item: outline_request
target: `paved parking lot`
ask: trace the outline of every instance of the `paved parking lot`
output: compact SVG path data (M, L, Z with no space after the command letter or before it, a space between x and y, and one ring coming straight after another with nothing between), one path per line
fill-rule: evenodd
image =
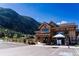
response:
M57 46L51 46L43 45L45 46L39 45L34 46L36 45L27 45L19 43L5 42L0 42L0 56L79 56L79 48L72 47L68 48L67 46L59 46L61 47Z
M16 47L25 46L27 46L25 44L12 42L0 42L0 49L12 48Z

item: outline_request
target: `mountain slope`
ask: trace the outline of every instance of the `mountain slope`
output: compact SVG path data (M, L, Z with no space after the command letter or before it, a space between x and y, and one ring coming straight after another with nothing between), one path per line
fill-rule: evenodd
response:
M12 30L20 32L27 34L33 34L34 32L35 31L36 31L38 27L38 26L41 24L32 18L27 16L24 16L18 14L18 13L11 9L5 8L1 8L0 6L0 25L4 27L5 28L11 29Z

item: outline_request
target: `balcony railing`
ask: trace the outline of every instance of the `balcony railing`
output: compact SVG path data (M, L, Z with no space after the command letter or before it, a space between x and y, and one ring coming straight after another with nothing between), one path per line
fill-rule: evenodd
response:
M35 33L40 33L38 34L43 33L51 33L49 32L39 31L35 31Z

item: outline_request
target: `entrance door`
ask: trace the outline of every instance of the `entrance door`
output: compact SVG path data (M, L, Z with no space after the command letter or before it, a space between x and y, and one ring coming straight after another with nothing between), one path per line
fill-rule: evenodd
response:
M46 36L43 41L43 43L47 43L48 38Z
M57 38L57 45L61 45L62 44L62 40L58 40Z

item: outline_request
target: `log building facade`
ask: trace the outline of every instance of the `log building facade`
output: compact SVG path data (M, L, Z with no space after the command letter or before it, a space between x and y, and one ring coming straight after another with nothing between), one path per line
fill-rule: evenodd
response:
M67 45L67 43L72 44L76 44L77 42L77 38L76 40L77 36L77 32L76 34L77 26L77 25L73 23L69 23L58 25L53 22L47 23L46 22L42 23L39 27L37 32L36 30L36 36L35 34L36 38L36 42L37 41L48 44L58 44L56 43L57 41L55 37L54 39L54 35L57 35L55 34L60 33L66 37L61 40L62 45Z

